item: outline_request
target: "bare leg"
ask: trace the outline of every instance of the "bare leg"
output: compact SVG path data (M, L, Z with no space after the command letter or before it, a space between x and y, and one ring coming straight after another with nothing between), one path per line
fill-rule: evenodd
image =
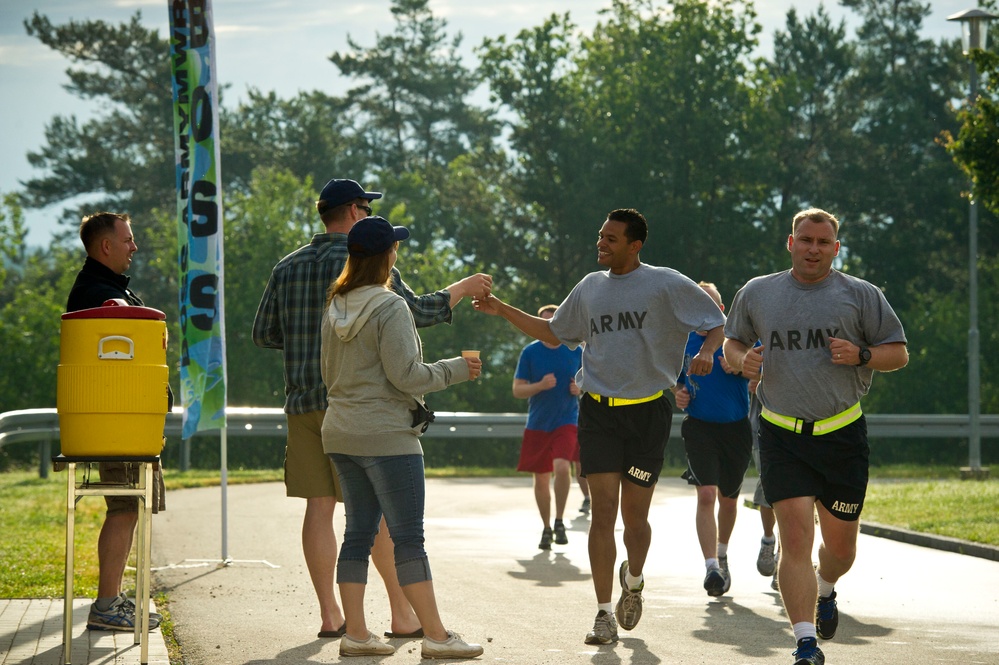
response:
M626 481L621 483L621 514L624 527L623 541L627 552L629 573L636 577L642 574L645 563L651 543L651 526L648 520L648 516L655 487L643 487Z
M356 583L339 583L339 589L345 615L349 618L346 622L346 633L355 640L364 641L368 639L369 631L366 625L364 609L364 599L366 584Z
M421 628L419 620L408 600L403 589L399 586L394 559L394 545L392 541L383 514L371 552L371 559L384 582L390 605L391 613L391 631L398 634L409 634ZM341 598L343 599L343 585L341 585ZM344 598L345 610L347 602Z
M729 543L733 531L737 516L738 506L737 499L728 498L720 496L718 498L718 542L723 543Z
M535 498L539 511L540 515L545 527L551 527L551 506L550 483L551 473L534 473L534 490Z
M696 531L704 559L717 558L718 530L715 517L715 504L717 493L717 486L697 486L697 503L695 517Z
M592 516L588 540L588 550L593 583L598 603L612 603L616 550L615 531L621 487L621 473L601 473L588 475L592 503L591 506Z
M563 519L566 504L571 483L571 464L568 460L562 459L554 459L554 471L555 479L554 483L555 505L555 518L560 520Z
M849 571L855 561L857 540L859 529L859 521L847 521L841 520L834 516L820 503L815 503L818 510L820 528L823 539L818 550L819 565L818 572L824 580L830 583L835 583L844 574Z
M303 521L302 538L303 552L313 585L319 602L322 622L321 631L331 631L339 629L344 623L344 617L334 595L334 575L337 556L337 543L332 523L336 502L335 497L307 497L306 513ZM361 596L363 602L363 590Z
M803 622L814 623L817 594L817 586L811 556L814 540L814 497L797 497L773 503L780 536L780 558L778 572L780 591L791 625Z
M134 531L138 518L138 512L112 514L106 517L99 536L98 543L99 577L98 598L112 598L121 594L122 579L132 544Z
M764 537L770 538L774 536L774 527L776 520L773 509L761 505L759 509L760 513Z
M435 640L442 641L446 640L448 636L439 614L432 581L427 580L402 587L424 630L425 635Z

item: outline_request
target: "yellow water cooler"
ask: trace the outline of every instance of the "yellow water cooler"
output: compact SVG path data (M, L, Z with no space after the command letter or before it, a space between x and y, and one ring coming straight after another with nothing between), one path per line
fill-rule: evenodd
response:
M168 405L168 369L166 363L167 332L164 313L151 307L107 305L63 314L61 325L60 360L57 376L57 406L62 454L68 456L159 456L163 445L163 433Z

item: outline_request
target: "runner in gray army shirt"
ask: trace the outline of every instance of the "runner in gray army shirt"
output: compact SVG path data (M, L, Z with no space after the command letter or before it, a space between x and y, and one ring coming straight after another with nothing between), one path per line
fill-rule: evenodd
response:
M491 296L473 301L476 309L505 318L524 333L551 344L564 343L572 349L585 342L580 373L575 381L582 392L578 428L581 468L590 485L592 517L588 548L597 604L595 624L584 640L586 644L608 644L618 640L617 624L628 631L636 627L642 615L644 579L642 573L652 539L648 514L670 431L672 407L662 391L672 388L682 367L687 335L694 330L708 331L701 348L688 366L688 374L707 375L713 365L713 353L722 345L724 318L716 304L696 283L675 270L642 264L638 255L648 236L647 220L636 209L611 210L601 228L596 246L598 263L609 270L588 274L572 291L550 320L534 317ZM628 555L617 572L623 590L616 606L612 601L616 555L615 529L619 505L624 529L623 539Z
M759 434L762 479L765 495L775 512L780 536L779 589L797 641L795 665L824 665L824 656L815 638L832 639L839 623L834 584L853 564L868 476L867 428L859 401L870 387L874 371L891 371L904 367L908 360L905 335L898 319L877 286L830 268L839 250L838 219L823 210L811 209L796 214L788 241L792 270L752 279L736 295L726 324L724 350L728 363L748 376L762 376L756 392L762 404ZM814 539L813 509L818 511L821 536L818 570L813 572L811 556ZM752 348L757 339L763 346Z

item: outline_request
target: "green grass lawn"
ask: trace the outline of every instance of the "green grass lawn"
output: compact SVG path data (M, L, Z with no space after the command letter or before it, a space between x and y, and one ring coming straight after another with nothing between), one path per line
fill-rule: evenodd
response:
M0 598L60 597L63 593L65 555L66 475L55 472L45 481L32 471L11 471L0 475ZM999 520L995 515L999 503L999 479L980 481L960 481L956 469L929 469L925 467L890 467L874 469L863 516L865 520L992 545L999 546ZM87 497L77 504L75 539L75 590L79 597L93 596L97 586L96 540L103 520L104 504L103 499ZM218 471L191 471L183 473L171 470L166 476L167 489L175 489L219 484ZM272 470L231 470L228 475L229 484L282 481L282 469ZM510 476L511 472L505 469L430 469L426 470L428 477ZM678 475L681 469L664 469L663 476Z

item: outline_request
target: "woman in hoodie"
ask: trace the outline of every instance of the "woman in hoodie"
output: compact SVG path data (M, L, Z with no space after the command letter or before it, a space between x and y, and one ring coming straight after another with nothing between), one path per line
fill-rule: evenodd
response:
M359 220L348 233L348 260L341 274L328 290L328 308L322 323L322 377L328 391L328 406L322 428L324 449L334 462L344 496L346 527L337 565L337 579L346 620L346 634L340 639L341 656L393 654L394 647L380 640L366 628L363 604L370 550L383 512L394 544L397 578L423 626L423 658L468 658L483 654L481 645L467 643L444 626L438 612L424 539L425 480L420 435L427 425L423 393L442 390L455 383L476 378L482 369L480 359L459 357L424 364L421 344L409 306L388 285L399 242L409 237L409 231L376 216Z

